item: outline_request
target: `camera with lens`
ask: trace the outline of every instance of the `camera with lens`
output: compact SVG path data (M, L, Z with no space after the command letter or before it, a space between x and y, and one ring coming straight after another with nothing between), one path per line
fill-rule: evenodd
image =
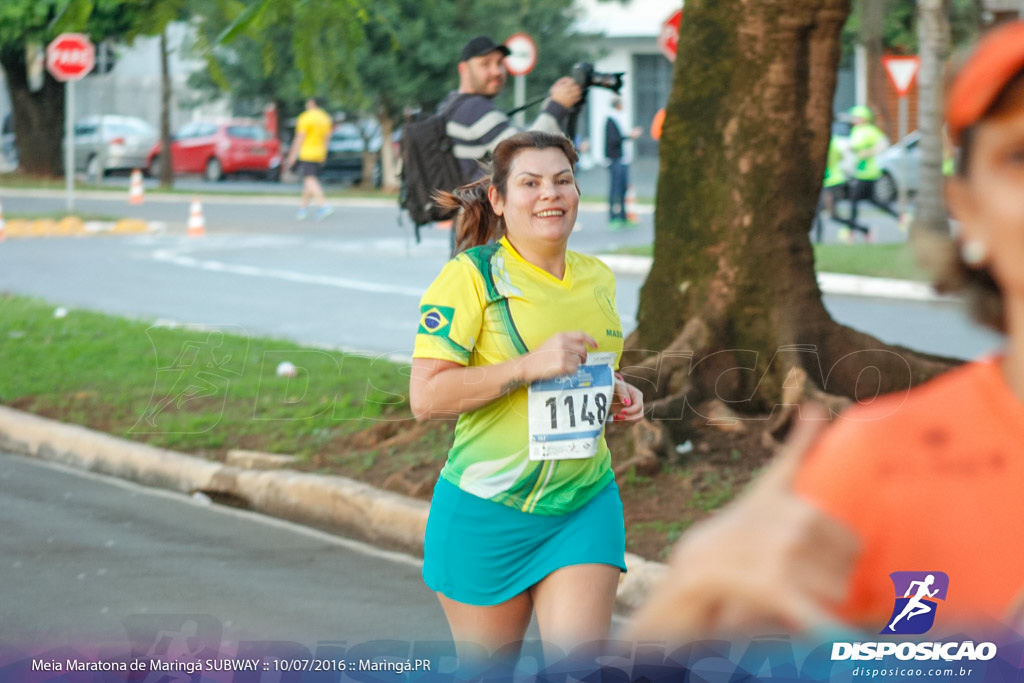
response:
M572 70L571 76L576 83L586 92L587 88L594 86L603 88L614 91L617 95L623 86L623 78L624 72L612 73L606 73L596 72L592 63L588 62L580 62L575 64Z
M624 72L614 73L606 73L596 72L592 63L588 62L579 62L573 66L571 77L581 88L582 94L579 100L570 110L565 132L570 139L574 139L576 134L577 119L585 103L589 86L594 86L608 89L618 95L623 85Z

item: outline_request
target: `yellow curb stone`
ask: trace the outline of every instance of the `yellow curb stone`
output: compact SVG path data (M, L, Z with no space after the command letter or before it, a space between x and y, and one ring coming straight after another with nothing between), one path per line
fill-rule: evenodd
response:
M49 236L58 233L58 225L56 221L51 219L37 219L32 222L30 232L31 235L44 236Z
M77 234L84 232L84 223L78 216L69 216L60 220L58 224L58 231L60 235Z
M19 237L29 234L30 228L30 224L28 221L20 219L16 219L6 221L5 228L6 235L12 237Z
M130 234L145 233L151 231L148 222L138 219L123 219L116 222L113 228L112 232L116 234Z
M3 236L15 238L107 234L139 234L152 232L159 229L147 221L139 219L123 219L116 221L94 221L84 222L79 216L68 216L59 220L49 219L13 219L5 221Z

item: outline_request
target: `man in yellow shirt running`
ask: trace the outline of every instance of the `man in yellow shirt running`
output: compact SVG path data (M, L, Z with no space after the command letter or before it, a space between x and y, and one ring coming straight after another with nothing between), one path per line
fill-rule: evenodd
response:
M297 119L295 137L292 144L288 159L287 167L291 167L298 158L296 172L302 180L301 205L296 215L298 221L306 218L311 200L316 202L319 208L315 217L317 221L322 220L333 213L333 208L326 205L322 187L319 180L319 174L327 157L328 145L333 126L330 116L324 111L322 99L310 97L306 102L306 110Z

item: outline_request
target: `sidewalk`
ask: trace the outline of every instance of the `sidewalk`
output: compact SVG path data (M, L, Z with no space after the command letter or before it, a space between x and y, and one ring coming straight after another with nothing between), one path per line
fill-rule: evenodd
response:
M921 301L944 301L951 302L959 300L956 296L937 294L929 283L914 281L853 275L847 274L818 272L817 278L821 293ZM653 259L649 257L609 254L596 254L617 275L628 275L645 277L650 270Z

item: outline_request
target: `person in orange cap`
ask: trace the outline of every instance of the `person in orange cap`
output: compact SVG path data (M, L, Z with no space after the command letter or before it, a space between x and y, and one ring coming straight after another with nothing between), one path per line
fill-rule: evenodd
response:
M949 264L938 280L944 289L956 287L967 293L975 318L1006 335L1004 350L961 366L908 391L853 405L820 436L813 425L826 423L824 412L812 412L796 425L792 440L749 493L680 539L665 583L636 614L629 636L684 641L711 635L797 632L832 624L884 633L948 633L997 619L1018 627L1024 601L1024 544L1015 541L1024 512L1024 321L1024 21L1015 21L986 35L956 75L947 96L948 133L960 151L955 173L946 186L948 206L961 227L949 246ZM912 618L900 618L907 599L921 602ZM927 582L927 596L912 587Z

